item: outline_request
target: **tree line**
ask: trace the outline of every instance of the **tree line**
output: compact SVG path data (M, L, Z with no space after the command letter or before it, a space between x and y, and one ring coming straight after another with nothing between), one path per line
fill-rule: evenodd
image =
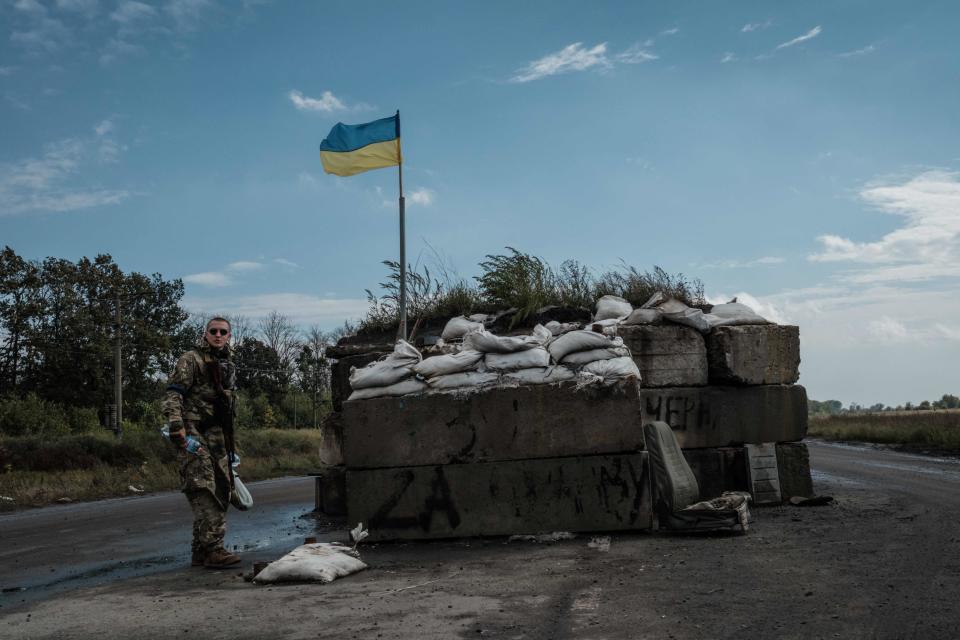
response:
M910 402L895 406L878 403L868 406L853 402L844 408L842 401L834 400L820 401L808 400L808 411L810 415L837 415L843 413L871 413L897 411L917 411L951 409L960 409L960 397L952 394L945 394L938 400L925 400L917 404Z
M7 245L0 254L0 433L21 434L51 429L49 415L84 416L76 419L64 418L72 431L89 428L91 421L108 422L107 409L114 401L114 348L119 335L122 355L123 415L132 422L157 427L163 421L158 409L167 376L179 355L200 342L206 319L181 307L184 289L181 279L166 279L160 274L124 273L108 254L72 261L53 257L38 261L25 259ZM315 326L301 332L281 313L273 312L256 323L242 316L231 317L239 388L237 424L248 427L315 426L329 401L329 369L325 354L326 346L338 336Z

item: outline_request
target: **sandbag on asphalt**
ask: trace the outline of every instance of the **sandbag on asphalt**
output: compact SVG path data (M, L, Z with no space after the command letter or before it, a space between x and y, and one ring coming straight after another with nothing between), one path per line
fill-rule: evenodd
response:
M500 377L498 373L492 372L483 372L471 371L433 377L426 382L431 390L441 390L456 389L468 387L480 387L497 383Z
M550 363L550 355L548 351L540 346L527 350L506 354L489 353L484 358L484 364L487 370L496 371L510 371L538 367L547 367Z
M478 330L466 334L463 339L465 348L487 353L511 353L537 347L543 344L541 336L497 336L485 330Z
M412 368L416 373L426 378L472 370L478 367L484 356L482 352L471 350L462 350L456 353L429 357Z
M663 324L663 314L659 309L640 308L633 311L621 324L628 325Z
M409 378L391 385L379 387L373 387L356 390L349 396L348 400L358 400L389 396L399 396L422 393L428 389L427 384L415 378Z
M585 365L580 369L581 374L591 375L603 381L604 384L611 384L619 380L631 376L635 376L639 381L640 375L638 367L631 357L626 356L605 360L601 360L592 362Z
M467 332L483 330L484 326L482 321L480 322L473 321L463 316L459 316L450 319L446 324L441 334L441 338L446 341L461 339Z
M352 554L350 547L335 543L313 543L300 546L277 560L270 563L253 578L254 582L262 584L279 582L310 581L328 583L338 578L343 577L367 568L366 564Z
M503 374L504 381L513 381L522 384L548 384L572 380L577 376L572 370L566 367L557 365L550 367L543 367L523 369Z
M599 360L606 360L619 357L630 356L630 350L620 345L608 348L596 349L572 353L566 356L561 362L562 364L573 367L581 366Z
M587 330L576 330L564 334L554 339L547 347L555 362L560 362L570 353L600 348L608 348L614 346L622 346L622 341L618 344L612 344L610 338L600 333Z
M633 311L633 307L628 301L621 297L612 295L604 295L597 302L597 310L594 319L596 321L626 317Z
M401 339L395 345L394 352L380 359L361 368L352 367L349 378L351 388L355 390L389 386L413 375L413 367L423 359L420 352L411 344Z

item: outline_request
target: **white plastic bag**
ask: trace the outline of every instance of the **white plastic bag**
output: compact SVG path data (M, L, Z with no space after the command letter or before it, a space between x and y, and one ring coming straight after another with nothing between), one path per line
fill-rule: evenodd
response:
M426 378L472 370L476 369L484 357L482 352L471 350L462 350L456 353L429 357L412 368L416 373Z
M489 353L484 358L484 363L487 370L496 371L510 371L538 367L547 367L550 363L550 354L545 348L537 347L532 349L506 354Z
M442 332L441 337L444 341L448 341L461 339L467 332L481 330L485 327L482 322L477 322L462 316L449 319Z
M594 361L603 360L627 356L631 355L629 349L623 346L615 347L595 349L568 354L561 362L565 365L574 367L584 365Z
M623 322L624 325L635 325L662 324L663 320L663 313L658 309L640 308L634 310Z
M421 393L427 390L427 384L415 378L411 377L391 385L380 387L373 387L356 390L349 396L348 400L359 400L390 396L401 396Z
M633 307L628 301L621 297L612 295L605 295L600 298L597 303L597 310L594 319L596 321L626 317L633 311Z
M617 344L612 344L610 338L602 334L587 330L579 330L566 333L553 340L547 347L555 362L561 362L568 354L576 352L622 345L622 340Z
M497 336L485 330L478 330L466 334L463 339L464 348L489 353L510 353L536 347L542 344L538 337L530 336Z
M327 583L367 568L367 565L358 558L353 556L349 547L336 543L313 543L300 546L277 560L270 563L254 577L254 582L262 584L297 581L311 581Z
M413 375L413 367L421 361L422 357L419 351L411 344L401 339L397 341L393 352L377 361L360 368L353 367L350 372L349 381L352 389L356 390L377 387L389 386Z
M466 388L468 387L477 388L497 383L499 380L499 374L494 372L483 372L471 371L433 377L427 381L431 390L442 390Z
M558 366L522 369L504 374L503 379L508 382L517 382L521 384L548 384L572 380L577 376L572 370L564 366Z
M581 374L591 375L595 377L604 384L611 384L617 381L630 376L635 376L639 381L640 373L638 368L632 357L626 356L605 360L601 360L586 364L581 369Z

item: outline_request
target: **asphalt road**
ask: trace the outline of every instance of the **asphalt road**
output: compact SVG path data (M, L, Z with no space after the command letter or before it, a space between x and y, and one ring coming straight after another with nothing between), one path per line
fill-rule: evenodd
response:
M182 496L170 494L51 508L0 517L2 585L31 587L0 596L0 638L124 638L135 634L156 637L262 638L266 637L451 638L955 638L960 625L960 461L900 453L883 449L809 442L816 492L835 496L833 505L815 508L781 507L758 509L750 532L744 536L674 536L638 533L613 535L609 547L592 544L589 534L555 544L509 543L503 538L361 546L370 569L328 585L299 584L260 588L245 582L237 573L187 569L189 511ZM253 486L259 509L247 514L231 512L228 543L249 547L244 562L277 557L314 530L314 521L299 517L313 506L311 481L291 478Z

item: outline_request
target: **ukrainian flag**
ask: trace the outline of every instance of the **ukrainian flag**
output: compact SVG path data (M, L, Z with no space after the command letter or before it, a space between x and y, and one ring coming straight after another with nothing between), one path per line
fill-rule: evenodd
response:
M398 165L402 162L400 142L400 129L399 112L394 116L363 124L354 125L336 124L320 145L320 156L325 172L341 176L348 176L374 169Z

